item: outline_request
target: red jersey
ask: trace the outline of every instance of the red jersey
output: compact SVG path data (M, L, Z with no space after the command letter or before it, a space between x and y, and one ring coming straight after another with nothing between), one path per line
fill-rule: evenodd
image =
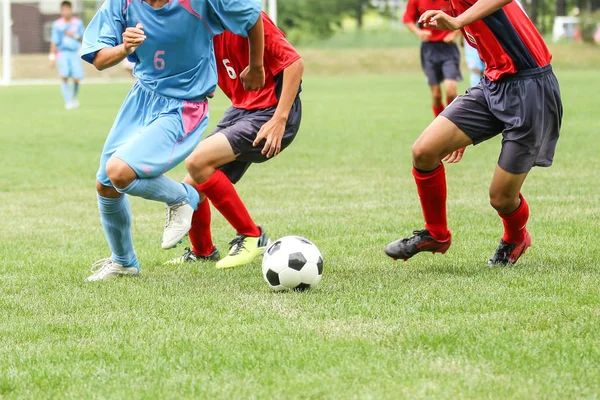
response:
M247 110L265 109L277 105L283 79L283 70L301 58L292 45L287 41L283 32L279 30L270 18L263 11L262 15L264 27L265 42L264 57L265 79L265 86L257 92L250 92L245 90L239 77L240 73L248 66L249 56L249 46L247 38L239 36L227 31L214 37L214 46L218 75L218 85L225 94L231 101L234 107Z
M417 23L418 19L426 10L441 10L449 14L451 13L451 8L447 1L443 0L408 0L407 7L403 17L403 23ZM422 27L421 29L431 31L432 34L429 40L431 42L442 42L443 40L450 32L433 28L426 28Z
M492 14L465 27L462 30L470 45L478 49L479 55L486 65L485 75L493 82L508 74L513 74L524 70L537 68L545 66L551 62L552 56L541 36L522 8L518 1L514 0L506 6ZM477 0L449 0L455 17L460 15L473 5Z

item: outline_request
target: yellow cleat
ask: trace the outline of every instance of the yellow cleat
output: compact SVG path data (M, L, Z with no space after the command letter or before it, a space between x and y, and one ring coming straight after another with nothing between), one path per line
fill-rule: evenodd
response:
M261 234L259 237L251 237L243 235L237 235L235 239L230 244L229 254L219 261L218 261L215 268L224 269L239 267L249 263L264 253L268 245L268 238L264 231L259 227Z

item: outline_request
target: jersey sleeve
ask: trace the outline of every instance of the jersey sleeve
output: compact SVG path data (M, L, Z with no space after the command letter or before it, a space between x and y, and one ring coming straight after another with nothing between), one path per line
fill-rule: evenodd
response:
M265 54L266 64L273 76L280 74L283 70L299 59L302 58L301 57L292 45L287 40L284 34L267 15L263 13L263 19L265 39Z
M238 35L246 37L249 31L256 23L260 15L261 9L261 4L259 0L205 0L207 4L208 23L215 35L219 34L226 30Z
M83 41L81 53L81 58L85 61L92 63L97 52L104 48L117 46L122 43L122 34L126 25L123 14L124 5L122 0L106 0L91 21L83 35Z
M407 24L408 23L414 23L418 20L419 14L418 9L418 5L417 0L409 0L403 18L403 23Z
M77 35L79 38L83 38L84 33L85 29L84 25L82 20L78 20L78 24Z
M60 35L58 27L58 25L55 21L52 26L51 38L51 42L55 45L60 45Z

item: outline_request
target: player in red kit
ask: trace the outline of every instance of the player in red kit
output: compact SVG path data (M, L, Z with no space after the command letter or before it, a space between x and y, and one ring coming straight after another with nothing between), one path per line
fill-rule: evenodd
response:
M412 147L413 173L417 186L425 221L425 230L415 231L412 237L394 242L387 246L386 253L392 258L405 260L422 251L446 253L451 243L451 233L448 228L446 216L446 180L443 159L450 163L459 162L467 145L480 143L502 132L502 147L489 192L491 206L496 209L504 224L504 235L488 266L514 264L530 245L531 237L526 227L529 216L529 207L521 192L522 184L533 166L549 167L552 163L561 125L563 111L558 82L551 69L551 55L542 38L517 1L507 0L449 0L454 18L441 10L428 10L419 19L425 26L455 31L460 28L471 45L476 47L486 65L485 76L478 85L467 90L466 94L457 98L421 135Z
M249 92L244 89L239 77L248 65L249 56L248 39L226 32L214 37L214 44L219 86L232 103L211 135L201 143L185 162L189 173L184 182L195 185L200 194L200 204L191 221L190 239L192 246L183 256L171 261L175 263L214 260L219 260L220 256L212 241L210 225L211 217L209 202L224 216L237 232L236 238L231 242L228 255L216 263L218 268L230 268L245 265L264 252L268 239L264 231L255 224L233 185L239 181L252 163L261 163L277 155L293 141L300 127L302 108L299 96L304 65L301 57L267 15L263 13L265 49L264 53L265 87L255 92ZM182 221L166 221L170 223L180 224Z
M437 117L444 109L441 85L443 81L446 97L446 104L450 104L457 95L457 81L462 80L460 69L460 52L455 42L459 31L450 32L436 28L426 27L418 23L419 18L425 11L435 9L449 11L448 1L442 0L409 0L403 19L404 24L421 40L421 64L431 90L433 114Z

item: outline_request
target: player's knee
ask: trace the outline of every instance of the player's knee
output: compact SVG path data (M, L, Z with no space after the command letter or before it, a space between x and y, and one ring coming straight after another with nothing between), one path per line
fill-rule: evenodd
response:
M121 160L117 159L113 157L108 162L106 166L106 173L111 182L115 188L122 189L126 188L136 177L135 173L126 163Z
M209 179L215 171L215 167L214 167L203 157L188 157L185 161L186 167L190 175L196 183L203 183Z
M516 196L505 193L498 191L490 191L489 195L490 199L490 205L496 210L502 214L508 214L515 210L518 206L520 201L518 194Z
M116 198L121 196L121 195L114 187L106 186L97 181L96 182L96 190L99 195L106 198Z
M418 168L425 170L433 169L440 162L439 157L434 150L428 146L424 145L418 141L413 144L412 151L413 165Z

